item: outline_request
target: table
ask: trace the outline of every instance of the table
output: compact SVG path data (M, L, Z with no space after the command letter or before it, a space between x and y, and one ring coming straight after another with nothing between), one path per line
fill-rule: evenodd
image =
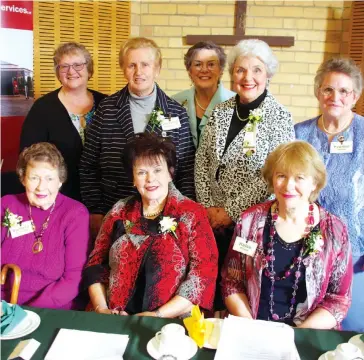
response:
M178 319L165 319L150 317L124 316L119 316L99 314L92 312L86 312L32 308L24 306L23 308L36 312L41 318L41 323L37 330L23 338L12 340L3 340L1 346L1 359L7 359L19 341L26 339L33 338L40 342L41 345L33 356L31 360L43 360L58 332L62 328L85 330L99 332L122 334L127 334L130 336L127 348L124 355L125 360L137 359L138 360L151 359L146 350L147 342L166 324L172 322L182 324L182 321ZM324 330L295 329L295 339L296 345L302 360L316 360L322 353L334 349L337 344L347 341L357 333L351 332L344 332ZM193 360L214 360L215 351L207 349L199 349Z

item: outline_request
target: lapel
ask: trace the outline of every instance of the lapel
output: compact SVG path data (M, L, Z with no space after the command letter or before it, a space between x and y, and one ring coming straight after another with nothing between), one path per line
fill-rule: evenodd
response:
M200 123L201 137L203 132L204 128L207 123L212 111L216 105L222 102L223 102L223 96L224 88L221 82L218 85L217 89L208 106Z
M220 138L219 144L223 145L223 148L219 150L221 150L221 156L226 162L233 158L237 156L239 157L243 156L242 148L246 130L245 126L236 136L230 144L224 153L223 153L229 128L230 126L232 117L235 109L236 103L236 96L229 100L232 101L232 105L229 101L230 105L228 109L227 116L230 116L227 126L224 129L224 134L222 134L222 131L219 132L223 138L223 139ZM258 107L263 111L263 123L264 121L264 116L266 116L271 104L272 98L268 91L266 96L262 102ZM256 128L257 133L256 137L258 143L258 138L261 136L260 131L261 123L257 123Z
M77 130L73 123L70 115L68 111L59 98L58 95L62 87L60 87L54 91L54 111L58 112L61 114L60 111L64 113L65 117L64 118L65 120L66 118L74 138L77 139L78 145L79 147L83 148L83 145L82 140L80 134ZM58 110L57 108L59 108L59 111Z
M319 297L319 293L321 289L321 274L318 274L318 272L325 272L328 270L324 268L326 261L321 259L321 252L316 254L310 255L304 258L302 262L306 269L305 278L307 294L307 305L309 310L315 302ZM328 236L327 235L326 211L319 205L320 219L319 224L321 232L324 241L325 243ZM327 251L327 245L325 244L322 251Z
M129 100L129 95L128 86L126 85L120 92L119 96L117 99L116 106L120 109L117 115L117 120L120 124L123 130L124 135L127 141L128 141L135 136L131 114Z
M216 137L217 155L219 160L224 157L224 150L226 142L229 129L234 111L236 102L235 96L234 98L230 99L228 103L223 107L222 107L217 115L215 120L216 124ZM228 149L229 149L236 139L230 144L225 154L228 153Z
M190 125L190 129L193 139L196 148L198 143L197 125L196 112L194 99L195 93L195 89L193 85L186 93L187 97L186 96L187 106L187 110L189 118Z
M167 99L168 99L165 93L161 90L157 84L156 85L155 89L156 87L157 94L155 107L159 108L163 111L163 115L167 117L169 117L168 116L170 112L167 103ZM154 133L158 136L162 136L162 130L161 126L154 126L154 130L150 123L148 123L146 127L145 132L150 133Z
M117 120L120 124L123 129L127 142L130 139L135 136L133 123L131 115L129 100L129 93L128 86L126 86L121 90L117 99L116 106L120 109L117 115ZM167 103L167 97L160 88L156 85L157 97L155 107L161 108L165 116L168 116L169 110ZM160 137L162 134L162 130L160 126L155 126L152 131L152 127L148 122L145 132L149 133L153 132Z

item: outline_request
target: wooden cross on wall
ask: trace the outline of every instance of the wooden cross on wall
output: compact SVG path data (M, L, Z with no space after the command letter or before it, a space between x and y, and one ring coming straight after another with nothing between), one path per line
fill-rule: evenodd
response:
M248 39L259 39L264 41L271 46L284 46L288 47L294 45L294 37L288 36L263 36L245 35L245 21L246 17L247 1L241 1L237 0L235 7L235 35L186 35L186 44L193 45L201 41L212 41L217 44L222 45L236 45L238 41Z

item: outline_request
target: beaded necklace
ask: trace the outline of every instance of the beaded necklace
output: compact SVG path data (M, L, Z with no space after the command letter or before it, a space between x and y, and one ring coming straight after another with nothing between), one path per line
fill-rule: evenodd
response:
M283 276L277 276L274 267L275 256L274 255L274 246L277 242L276 237L277 234L276 229L276 222L278 218L278 202L277 205L272 211L272 220L270 230L270 240L268 244L268 248L266 258L266 267L264 274L271 280L271 291L269 304L270 308L269 310L274 321L287 319L291 317L295 306L299 280L301 276L301 272L300 270L302 263L305 244L305 240L309 235L313 228L314 224L314 205L309 203L308 223L305 229L305 234L303 243L298 257L293 259L287 270L285 272ZM274 312L274 288L275 282L283 280L290 276L291 273L296 266L296 269L294 273L295 277L294 283L292 287L292 299L291 297L289 312L282 317Z

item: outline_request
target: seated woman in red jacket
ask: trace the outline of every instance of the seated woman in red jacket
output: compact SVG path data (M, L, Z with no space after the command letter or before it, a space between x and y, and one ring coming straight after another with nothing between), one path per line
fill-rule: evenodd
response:
M124 165L133 177L133 182L139 194L123 199L116 203L106 216L104 220L84 273L85 284L88 288L93 308L96 312L123 315L133 314L162 317L176 317L189 312L193 304L198 304L201 308L211 310L213 302L217 272L217 250L212 230L209 224L206 212L202 206L182 195L172 183L173 174L176 164L176 153L174 144L170 140L148 133L140 133L128 143L124 155Z
M278 146L267 158L263 171L263 175L276 200L255 205L244 212L238 220L222 274L222 290L228 310L231 314L248 318L282 322L298 327L322 329L339 328L341 322L345 317L351 302L352 264L352 255L346 227L340 219L329 213L315 202L326 181L326 172L325 167L319 155L313 147L304 141L296 141Z

